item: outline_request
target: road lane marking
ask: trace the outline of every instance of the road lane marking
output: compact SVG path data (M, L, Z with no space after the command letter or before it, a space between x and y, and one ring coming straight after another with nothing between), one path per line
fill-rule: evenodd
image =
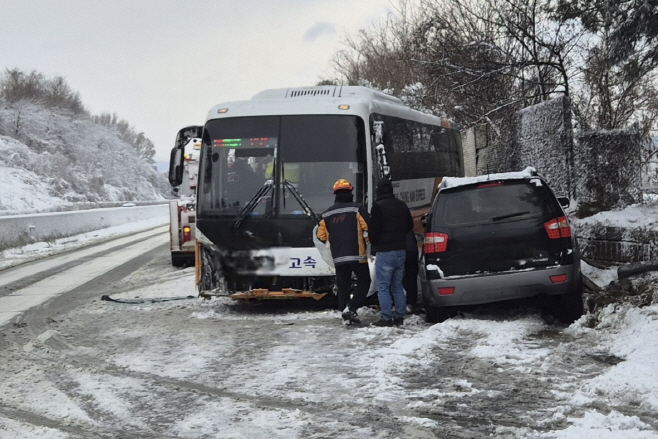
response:
M56 268L72 261L97 254L117 247L145 239L156 235L163 234L168 231L169 225L156 228L148 231L137 233L133 235L121 238L99 245L64 254L52 256L46 259L11 268L5 271L0 271L0 288L20 280L51 269Z
M132 245L70 268L12 293L8 296L0 297L0 326L4 325L19 314L52 298L67 292L94 279L99 276L139 256L167 243L167 236L162 234Z

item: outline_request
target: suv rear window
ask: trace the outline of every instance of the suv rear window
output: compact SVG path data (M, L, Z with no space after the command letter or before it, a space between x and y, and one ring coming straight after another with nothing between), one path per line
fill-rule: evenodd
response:
M494 222L509 219L540 215L552 209L554 203L547 195L548 189L540 183L539 179L533 179L531 183L526 180L484 183L474 186L468 186L442 191L439 196L444 225L459 225L486 222Z

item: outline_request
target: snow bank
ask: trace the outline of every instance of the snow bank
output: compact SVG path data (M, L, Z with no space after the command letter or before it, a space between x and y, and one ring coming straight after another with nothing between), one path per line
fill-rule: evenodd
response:
M658 409L658 382L655 378L655 372L658 368L658 324L658 306L639 308L615 305L610 305L601 312L601 321L594 331L601 332L609 332L610 336L602 340L598 347L624 360L586 383L574 396L575 401L597 401L604 395L620 406L629 405L639 406L655 413Z
M536 170L532 167L528 167L522 171L518 172L496 173L483 175L474 177L447 177L442 180L440 188L449 188L482 182L502 180L530 178L535 175Z
M645 228L658 229L658 203L650 204L635 204L620 210L601 212L589 217L581 219L573 219L572 222L581 225L598 225L612 227L637 228Z
M4 188L0 192L0 211L7 210L15 210L20 211L52 209L55 206L61 206L66 204L65 200L57 197L51 196L49 191L50 187L40 179L38 175L30 171L14 168L5 167L0 165L0 187Z

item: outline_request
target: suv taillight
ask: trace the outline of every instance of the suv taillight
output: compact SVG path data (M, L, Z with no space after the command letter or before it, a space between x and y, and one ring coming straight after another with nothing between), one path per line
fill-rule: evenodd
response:
M568 238L572 236L571 230L566 217L564 216L549 221L544 224L546 230L550 239Z
M425 254L442 252L446 251L447 247L448 239L448 235L443 233L425 233L424 240L424 244L423 249Z

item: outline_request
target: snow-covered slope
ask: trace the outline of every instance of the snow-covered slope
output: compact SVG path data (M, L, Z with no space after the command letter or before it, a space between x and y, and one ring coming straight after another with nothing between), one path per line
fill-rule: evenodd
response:
M9 105L0 100L0 162L0 214L36 212L78 202L89 202L162 200L169 189L166 178L150 164L139 157L136 150L122 139L119 132L111 127L95 123L87 115L75 115L62 109L48 108L32 102L20 102Z

